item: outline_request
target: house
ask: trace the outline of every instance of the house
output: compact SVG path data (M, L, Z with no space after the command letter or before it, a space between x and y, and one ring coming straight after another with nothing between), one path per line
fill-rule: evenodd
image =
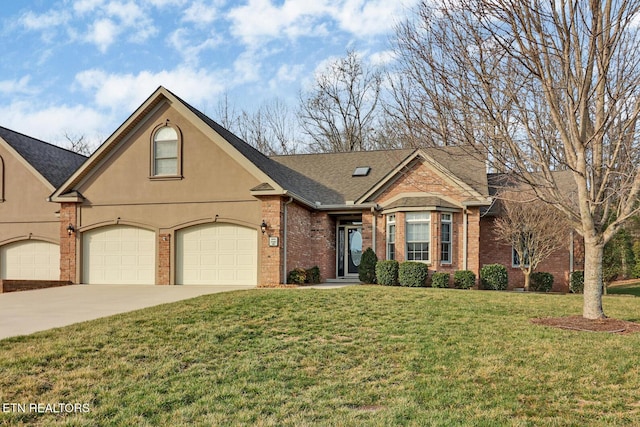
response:
M373 247L379 257L427 262L432 270L449 271L468 269L477 273L486 260L482 252L494 242L483 242L482 224L491 224L484 216L491 204L483 153L466 147L455 147L267 157L169 91L161 86L108 138L100 148L56 189L49 200L60 204L60 279L78 283L96 284L105 283L174 285L207 285L240 284L267 286L285 282L289 270L319 266L323 279L355 279L363 249Z
M0 126L0 279L58 280L60 273L59 265L60 257L60 228L56 205L50 203L46 200L58 186L87 159L80 155Z

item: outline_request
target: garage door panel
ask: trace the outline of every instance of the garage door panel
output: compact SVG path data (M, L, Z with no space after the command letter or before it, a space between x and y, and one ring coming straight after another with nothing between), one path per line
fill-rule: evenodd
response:
M0 278L5 279L30 280L59 280L60 276L60 250L58 245L52 243L34 240L27 240L13 243L0 247Z
M179 231L176 238L176 280L177 284L246 285L255 285L257 281L257 230L230 224L215 223L196 226Z
M94 284L155 284L155 233L149 230L126 226L112 226L94 230L84 233L83 240L83 282Z

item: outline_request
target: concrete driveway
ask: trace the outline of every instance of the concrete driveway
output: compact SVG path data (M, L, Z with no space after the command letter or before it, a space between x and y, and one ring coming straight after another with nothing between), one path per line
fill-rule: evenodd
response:
M247 286L155 286L133 285L72 285L55 288L0 294L0 339L15 336L30 334L36 332L153 306L192 298L207 294L256 288Z

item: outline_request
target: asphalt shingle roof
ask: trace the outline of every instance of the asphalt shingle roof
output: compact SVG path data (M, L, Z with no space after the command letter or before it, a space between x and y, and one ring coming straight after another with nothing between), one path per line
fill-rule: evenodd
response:
M246 158L284 189L304 199L312 204L319 202L324 205L338 205L357 200L395 169L416 150L410 149L350 152L344 153L305 154L267 157L234 134L174 94L168 91L206 124L226 140ZM488 196L487 177L483 157L477 150L464 147L434 147L421 150L483 196ZM370 173L365 176L352 176L356 167L371 167ZM258 186L255 190L262 188Z
M76 153L42 141L8 129L0 126L0 137L4 140L14 149L37 171L54 187L58 187L86 160L85 156Z

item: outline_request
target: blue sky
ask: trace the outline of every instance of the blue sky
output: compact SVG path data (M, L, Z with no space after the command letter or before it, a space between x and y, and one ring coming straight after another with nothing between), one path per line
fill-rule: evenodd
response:
M54 143L64 145L64 134L83 135L96 145L110 135L159 85L163 85L213 118L219 101L226 92L235 108L251 111L276 96L296 108L299 90L312 83L314 73L330 60L344 55L347 48L356 50L371 64L382 64L390 60L389 41L395 24L403 19L417 0L252 0L236 1L214 0L59 0L3 1L0 36L0 125Z

